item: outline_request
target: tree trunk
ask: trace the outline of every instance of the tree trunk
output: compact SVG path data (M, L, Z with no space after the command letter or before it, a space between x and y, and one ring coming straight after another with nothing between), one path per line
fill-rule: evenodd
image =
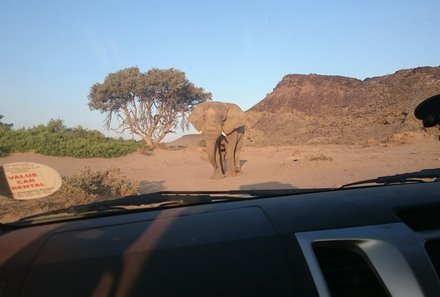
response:
M147 145L150 149L154 148L154 144L152 139L151 138L151 137L145 135L141 135L141 136Z
M172 129L173 125L174 124L170 123L164 127L157 138L155 139L153 144L154 146L160 143L167 134L171 132L171 127Z

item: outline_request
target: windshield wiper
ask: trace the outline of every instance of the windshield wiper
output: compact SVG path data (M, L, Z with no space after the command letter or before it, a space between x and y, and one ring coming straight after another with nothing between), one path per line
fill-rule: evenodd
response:
M371 184L378 184L387 185L396 184L419 183L429 182L436 181L434 182L440 181L440 168L435 168L431 169L424 169L420 171L393 175L389 176L383 176L372 179L364 180L351 183L343 185L339 189L355 186Z
M263 198L274 197L332 190L327 188L319 189L277 189L257 190L259 189L247 190L213 191L165 191L126 197L110 200L100 201L82 205L77 205L62 209L54 210L21 218L17 221L6 224L17 227L49 222L78 219L86 217L120 214L133 211L143 211L149 209L155 209L202 204L206 204L234 200L240 200L254 198Z
M73 219L91 216L109 215L117 213L121 213L141 208L144 209L154 209L185 205L207 203L211 202L214 200L207 195L191 195L187 194L185 195L179 192L157 192L133 196L128 196L121 198L95 202L72 206L67 208L59 209L24 217L8 225L22 225L22 223L37 223L55 221L66 219Z

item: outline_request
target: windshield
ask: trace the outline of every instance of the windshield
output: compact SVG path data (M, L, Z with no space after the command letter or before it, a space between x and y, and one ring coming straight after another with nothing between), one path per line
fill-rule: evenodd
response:
M0 222L8 222L50 211L126 197L165 191L185 192L198 191L249 191L253 190L335 188L358 181L440 167L439 131L435 116L425 119L416 118L413 111L422 101L440 94L440 42L438 38L440 2L435 1L142 1L19 1L5 0L0 11Z

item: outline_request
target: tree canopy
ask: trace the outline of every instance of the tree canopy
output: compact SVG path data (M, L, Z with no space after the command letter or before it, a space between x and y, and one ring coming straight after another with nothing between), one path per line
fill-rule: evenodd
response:
M0 115L0 127L2 127L8 129L12 128L13 124L10 124L4 123L1 121L3 117L3 115Z
M110 129L112 122L116 122L116 128L112 129L120 133L127 131L140 136L148 146L153 147L162 141L165 136L179 126L183 130L187 123L187 116L194 106L200 103L211 99L211 93L204 92L203 88L197 87L186 78L185 73L172 68L163 70L154 68L144 73L140 72L138 67L131 67L109 74L102 83L96 83L91 87L89 95L89 109L94 110L99 110L106 115L105 125Z

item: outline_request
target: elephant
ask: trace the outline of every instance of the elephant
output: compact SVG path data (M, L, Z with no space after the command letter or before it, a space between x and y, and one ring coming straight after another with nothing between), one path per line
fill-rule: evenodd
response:
M199 131L203 134L206 144L206 150L209 161L214 168L214 172L211 179L219 179L228 176L235 176L241 174L240 154L243 147L245 128L245 115L238 105L230 103L215 101L208 101L196 105L187 120Z

